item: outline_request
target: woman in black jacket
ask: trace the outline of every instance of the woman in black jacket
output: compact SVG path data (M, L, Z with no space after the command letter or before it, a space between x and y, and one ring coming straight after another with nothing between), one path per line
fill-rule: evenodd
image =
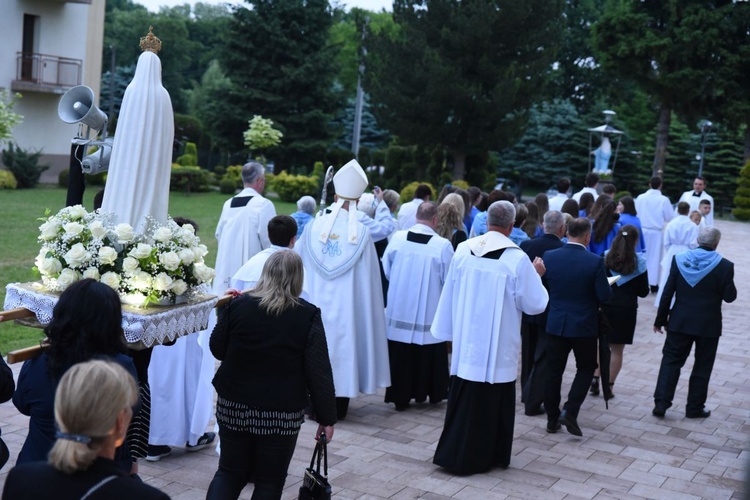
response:
M216 415L221 443L219 467L209 487L207 499L236 499L248 481L254 483L253 500L281 498L289 463L293 454L309 395L319 424L315 438L324 433L330 443L336 418L336 407L333 380L320 309L298 297L302 291L303 271L301 258L293 251L279 250L268 259L255 289L234 299L218 310L218 321L210 340L211 351L222 363L213 381L218 394ZM237 294L234 289L227 292Z

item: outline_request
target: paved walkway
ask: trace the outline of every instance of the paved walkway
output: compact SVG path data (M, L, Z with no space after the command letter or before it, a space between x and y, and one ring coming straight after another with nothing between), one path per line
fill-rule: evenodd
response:
M707 420L684 419L689 359L677 389L676 401L663 420L652 416L652 395L660 361L663 338L650 330L655 314L652 296L642 300L634 345L626 348L624 366L616 384L616 396L606 411L601 397L587 397L578 419L585 435L580 439L563 431L552 436L545 432L546 417L526 417L518 403L511 468L465 477L452 476L430 463L443 425L445 405L417 405L402 413L383 403L382 393L353 400L348 418L336 426L334 440L329 447L330 480L337 498L414 498L501 499L646 498L713 499L745 498L744 482L750 462L750 338L744 325L750 324L750 252L746 251L750 235L750 225L721 221L717 222L724 235L718 251L734 262L739 296L735 303L724 305L724 328L711 383L707 407L713 413ZM141 462L141 473L145 481L163 490L176 499L203 499L218 462L212 449L188 454L178 450L158 463ZM27 418L18 414L10 402L0 405L0 427L13 457L0 474L0 484L12 465L26 436ZM314 423L305 422L289 472L284 499L296 498L301 478L312 452ZM570 382L573 368L571 360L565 382ZM252 489L247 486L241 498L250 498Z

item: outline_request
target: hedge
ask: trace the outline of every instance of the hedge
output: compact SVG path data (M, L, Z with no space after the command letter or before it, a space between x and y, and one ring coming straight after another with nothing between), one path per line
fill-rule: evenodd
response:
M174 167L171 169L170 190L174 191L191 192L205 192L211 190L212 180L212 173L199 167L183 166Z
M5 170L0 170L0 189L17 189L17 182L15 177L12 172Z
M317 196L318 182L317 176L290 175L285 171L274 176L272 183L273 191L277 193L279 197L282 201L294 203L299 200L302 196L309 195L315 197Z

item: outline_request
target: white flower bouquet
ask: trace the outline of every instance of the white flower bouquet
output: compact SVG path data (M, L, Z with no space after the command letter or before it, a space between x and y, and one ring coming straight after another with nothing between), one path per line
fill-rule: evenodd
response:
M150 219L145 234L137 236L129 224L114 224L114 215L100 212L89 213L81 205L65 208L56 214L42 219L39 239L41 250L35 261L36 268L41 275L43 284L51 291L61 291L80 279L93 278L111 287L119 293L124 302L136 305L167 304L187 300L187 294L200 285L213 280L214 272L203 260L208 251L196 235L191 225L181 227L170 218L165 226Z

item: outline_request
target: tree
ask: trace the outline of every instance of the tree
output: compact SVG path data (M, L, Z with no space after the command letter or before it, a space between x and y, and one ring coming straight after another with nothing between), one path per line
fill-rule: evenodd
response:
M23 116L13 111L15 100L21 98L21 94L15 94L11 97L7 90L0 90L0 145L5 141L12 137L12 128L22 121Z
M234 88L227 97L235 110L233 116L225 117L224 122L242 123L230 139L240 145L247 117L258 114L273 120L285 135L285 143L275 149L274 160L278 170L301 164L311 165L317 159L322 158L333 134L329 126L339 99L332 89L336 72L334 61L335 51L328 44L328 32L334 19L327 0L253 0L251 9L239 6L235 8L227 39L227 46L221 55L222 65Z
M489 149L501 149L515 142L528 120L528 110L541 93L560 38L559 17L562 11L562 0L395 0L393 17L398 29L395 36L381 34L368 37L368 71L365 76L365 88L371 95L376 117L389 130L406 141L421 145L442 145L451 157L455 179L464 179L468 173L466 159L470 154L485 158Z
M662 175L666 160L672 110L692 124L698 115L706 113L708 106L708 97L718 90L715 75L720 65L719 54L722 35L721 27L732 0L672 0L650 1L612 0L607 3L604 14L593 28L594 44L604 68L624 78L634 80L646 93L655 97L660 104L653 167L653 175Z
M227 78L222 70L218 61L214 60L210 64L201 79L200 83L194 83L193 89L186 91L189 112L196 116L204 125L204 130L211 142L211 148L223 152L225 156L232 150L235 145L230 138L235 130L226 127L234 125L226 119L233 116L236 112L226 98L232 89L232 82Z
M280 144L283 133L273 127L274 124L272 120L264 118L259 115L255 115L248 123L249 127L243 134L244 140L244 144L250 148L254 152L259 152L262 156L264 151ZM263 160L265 164L265 158L263 155Z

